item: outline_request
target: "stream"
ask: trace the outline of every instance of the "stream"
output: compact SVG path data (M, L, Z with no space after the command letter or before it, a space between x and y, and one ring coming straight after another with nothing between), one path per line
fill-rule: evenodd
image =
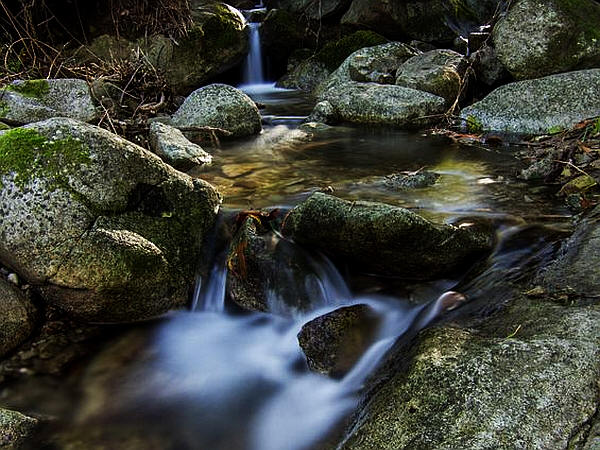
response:
M511 276L518 278L528 266L542 263L553 238L553 230L568 228L569 214L548 189L515 179L521 165L510 146L491 147L459 145L441 136L405 131L340 127L308 128L300 126L312 103L300 93L257 83L243 87L263 108L264 132L259 136L206 149L213 155L213 165L192 173L215 185L224 196L224 210L291 208L317 190L327 189L344 199L380 201L409 208L430 219L448 223L468 216L490 221L497 230L500 244L476 277L468 277L469 267L459 277L409 286L397 280L352 273L321 255L309 255L314 272L308 275L317 287L310 311L299 312L274 296L269 301L272 313L247 313L228 303L226 288L227 273L223 249L216 249L209 276L199 277L190 309L119 332L97 352L69 371L60 385L35 386L35 381L4 395L4 404L26 411L33 409L54 419L32 448L65 448L74 443L73 448L297 450L335 448L346 419L356 406L363 386L394 343L445 317L438 297L452 288L468 294L471 314L473 305L489 308L502 297L500 288ZM311 373L296 338L303 324L342 305L366 304L372 307L380 321L374 341L348 373L338 379ZM434 186L406 191L390 190L376 181L392 174L426 169L441 174ZM493 291L497 296L481 295Z

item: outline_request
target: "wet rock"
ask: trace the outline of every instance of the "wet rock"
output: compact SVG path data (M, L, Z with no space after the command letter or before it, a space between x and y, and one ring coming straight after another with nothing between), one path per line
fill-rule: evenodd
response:
M309 368L314 371L339 378L349 371L371 344L376 336L379 320L374 310L366 304L360 304L340 308L310 321L305 324L298 335L299 344L306 356Z
M19 80L4 86L0 91L0 119L15 124L24 124L48 119L54 117L67 117L85 122L89 122L98 117L87 82L79 79L44 79L42 80Z
M552 0L548 1L536 0L519 0L513 4L508 13L493 29L493 39L499 58L513 76L518 79L531 79L557 73L600 66L600 36L597 25L600 21L600 5L592 0Z
M319 101L315 106L313 110L307 120L310 124L312 122L316 123L331 124L337 122L337 115L335 109L329 101Z
M388 175L382 181L382 183L386 188L394 190L399 190L416 189L428 187L434 185L437 181L440 175L436 173L427 171L417 171L419 172L404 174L403 173Z
M241 91L231 86L223 84L211 84L211 85L198 89L188 96L172 117L171 124L178 128L191 129L195 128L210 127L222 129L232 133L232 137L242 137L257 134L262 130L261 119L257 106L248 96Z
M0 277L0 357L5 355L12 350L16 348L29 337L35 326L36 322L35 307L20 289Z
M163 163L157 156L105 130L69 119L57 118L11 130L0 137L0 148L11 148L13 153L0 152L1 181L3 185L0 195L0 260L41 291L44 298L70 313L89 321L120 321L137 320L157 315L186 303L188 286L193 283L199 252L199 241L213 224L220 200L213 188L201 180L193 179ZM40 147L46 151L44 161L35 159L35 153Z
M346 58L343 62L330 76L320 89L320 93L351 81L370 82L385 81L387 77L391 80L399 66L411 57L417 55L419 51L405 44L398 42L392 42L385 44L377 45L359 49Z
M229 270L227 281L227 289L233 301L243 308L252 311L268 311L282 315L290 315L311 310L318 306L323 295L318 269L310 255L294 244L279 237L253 218L248 218L243 223L233 240L227 262Z
M301 62L298 65L292 72L286 75L276 83L278 87L292 89L298 89L311 92L330 75L330 71L326 68L325 64L311 58Z
M391 38L401 38L407 36L414 39L426 42L449 43L458 35L465 35L478 24L483 23L492 16L497 5L497 1L492 0L478 1L471 0L451 2L436 0L424 0L404 2L392 1L373 2L368 0L354 0L342 19L342 24L375 30Z
M474 229L434 224L406 209L380 203L346 201L321 193L316 193L289 213L285 220L282 231L297 243L317 248L342 259L363 271L396 276L408 279L433 279L454 271L466 269L469 264L491 250L494 241L489 232L480 232Z
M384 85L373 83L348 82L329 89L321 95L321 101L328 101L332 106L339 120L364 125L388 126L402 128L410 128L422 126L432 121L431 116L443 112L445 107L445 100L435 95L409 88L392 85Z
M185 137L181 131L168 125L157 122L153 122L150 126L150 144L153 150L163 161L177 169L185 171L190 169L195 166L209 165L212 160L212 156L206 152L198 145L192 143Z
M543 78L512 83L499 87L481 101L462 110L461 117L473 126L482 130L529 134L545 134L562 128L566 129L587 118L600 115L600 68L547 76Z
M0 409L0 447L7 450L16 450L21 448L33 434L38 424L38 420L15 411L4 409Z
M144 36L130 41L122 37L103 35L97 38L88 46L81 47L73 57L84 62L94 61L110 64L124 60L148 70L156 70L163 76L171 89L180 94L187 94L210 79L230 69L243 60L247 53L248 37L243 16L238 10L222 2L197 2L192 9L193 23L186 36L175 40L168 36L158 35Z
M577 308L560 306L549 302L516 297L507 309L490 317L476 327L443 326L427 330L419 335L415 345L408 351L399 347L389 356L392 366L385 366L382 381L364 398L344 441L338 448L344 449L455 448L484 449L491 445L501 448L568 448L577 434L586 435L590 423L596 414L598 389L596 375L600 367L600 310L596 307Z
M461 91L461 86L466 81L464 78L467 65L466 58L460 54L451 50L434 50L423 54L412 57L402 64L398 69L395 81L395 84L431 93L445 99L448 105L452 104L458 97Z
M582 220L571 237L564 242L553 262L541 270L537 282L549 290L562 292L571 291L584 295L593 295L600 292L600 274L597 269L600 256L600 208L597 207L586 219Z

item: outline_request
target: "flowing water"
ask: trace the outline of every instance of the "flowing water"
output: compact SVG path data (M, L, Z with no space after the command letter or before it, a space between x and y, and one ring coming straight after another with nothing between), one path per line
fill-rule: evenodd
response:
M67 391L47 389L43 395L5 396L6 404L43 415L52 413L54 420L33 448L53 448L76 442L80 448L294 450L332 448L348 414L353 410L366 380L396 340L410 336L447 313L441 294L454 287L468 294L469 305L494 308L492 291L501 298L503 282L522 275L529 266L544 258L553 239L549 230L563 227L568 215L545 188L521 183L514 177L520 167L510 147L488 148L457 145L443 138L410 132L339 127L309 130L298 128L310 102L299 93L275 89L261 78L247 81L260 83L246 90L263 105L265 129L261 136L211 149L214 165L195 174L214 184L224 195L227 209L291 207L316 190L331 189L342 198L378 200L407 207L442 222L475 216L491 220L498 231L500 245L476 277L469 275L467 267L458 279L448 279L407 287L401 281L349 276L322 255L312 254L289 243L290 251L309 261L310 271L300 286L289 285L287 293L311 287L311 308L301 313L273 289L269 296L270 313L244 313L227 302L227 239L216 237L206 263L211 269L197 280L190 310L173 314L158 321L136 327L119 336L64 377ZM310 372L296 337L304 323L344 305L369 304L380 321L374 340L350 371L338 380ZM424 168L441 174L434 186L398 192L381 183L382 178L395 173L417 171Z

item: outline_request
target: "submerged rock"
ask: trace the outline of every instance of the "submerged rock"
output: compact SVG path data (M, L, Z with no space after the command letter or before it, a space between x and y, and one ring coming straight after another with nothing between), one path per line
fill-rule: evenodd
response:
M193 179L163 163L157 156L105 130L69 119L57 118L11 130L0 137L0 211L0 260L41 291L45 298L67 312L89 321L130 321L154 316L186 303L189 286L193 283L202 238L213 224L220 200L213 188L201 180ZM41 149L45 152L41 158L36 154Z
M493 31L493 39L499 58L513 76L518 79L536 78L556 73L600 66L600 33L597 26L600 21L600 5L592 0L519 0L513 4L505 17L497 23Z
M4 409L0 409L0 448L11 450L16 450L22 448L28 440L33 434L38 424L38 420L15 411Z
M17 347L29 337L35 326L36 315L34 306L21 290L15 286L0 277L0 358Z
M329 102L332 106L338 119L342 121L364 125L388 126L402 128L410 128L422 126L432 122L432 115L444 113L445 99L426 92L400 86L369 83L348 82L329 89L323 93L320 100Z
M39 80L19 80L4 86L0 91L0 119L14 124L24 124L49 119L53 117L66 117L86 122L91 121L98 117L87 82L79 79L41 79Z
M231 86L223 84L211 84L211 85L198 89L188 96L181 106L172 117L171 124L177 128L190 129L206 127L210 127L222 129L232 133L232 137L242 137L257 134L262 130L261 117L256 104L243 92Z
M365 303L340 308L310 321L305 324L298 335L298 341L307 359L308 366L313 371L336 377L340 377L349 371L372 343L376 337L380 320L374 310Z
M467 66L467 59L460 54L451 50L434 50L410 58L399 67L396 75L395 84L431 93L444 98L448 104L452 104L458 97L461 91L462 84L465 82L464 77Z
M519 297L512 300L510 308L487 319L475 329L447 325L427 330L418 336L416 344L409 350L393 350L389 358L390 364L381 369L382 382L368 392L348 429L348 434L338 448L346 450L363 449L450 448L488 449L491 445L498 448L568 448L576 443L583 444L597 410L597 374L600 369L600 311L598 307L574 308Z
M359 201L355 202L346 201L321 193L315 193L289 213L284 222L282 232L298 243L317 248L329 254L343 259L363 271L396 276L408 279L434 279L449 273L464 270L474 261L492 249L494 239L489 232L480 232L474 229L434 224L406 209L385 204Z
M195 166L208 165L212 160L212 156L206 152L198 145L191 143L183 134L180 130L165 124L158 122L153 122L150 126L150 131L149 135L151 148L163 161L177 169L185 171L190 169Z
M542 78L512 83L499 87L481 101L462 110L461 116L470 126L480 130L527 134L543 134L569 128L584 119L600 115L600 68L552 75Z

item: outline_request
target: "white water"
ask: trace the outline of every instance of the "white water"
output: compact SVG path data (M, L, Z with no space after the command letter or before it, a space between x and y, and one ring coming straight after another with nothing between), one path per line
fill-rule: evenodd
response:
M248 23L250 31L249 46L249 52L245 61L244 76L244 85L253 85L265 83L262 59L262 55L260 41L260 23L251 23Z

